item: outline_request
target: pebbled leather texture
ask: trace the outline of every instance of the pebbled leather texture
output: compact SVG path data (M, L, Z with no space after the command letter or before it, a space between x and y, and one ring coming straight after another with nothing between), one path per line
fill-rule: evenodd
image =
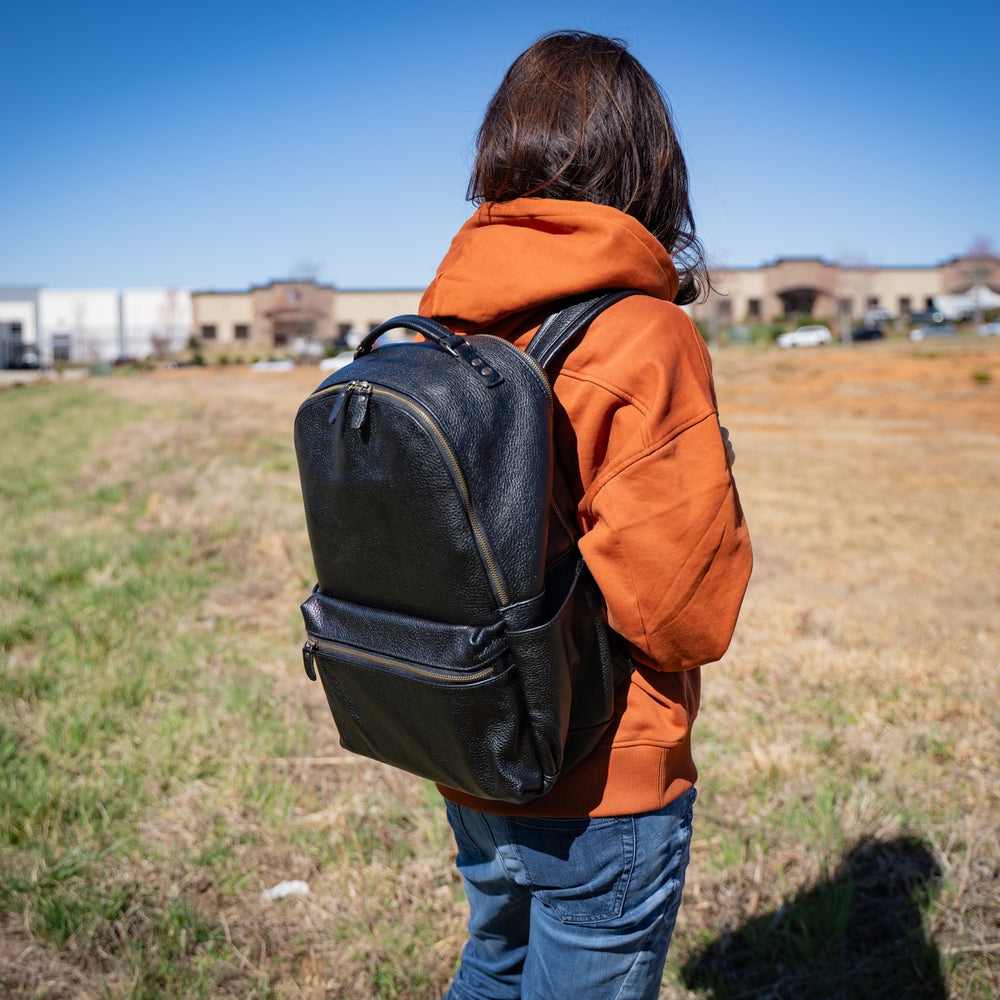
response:
M599 593L575 546L549 567L545 565L553 473L552 396L540 364L501 338L477 335L462 337L426 318L405 316L385 324L364 341L352 363L332 374L299 406L294 433L306 519L318 581L315 593L301 606L307 627L306 668L317 667L344 747L478 796L522 803L545 793L564 772L593 748L610 719L616 677L627 664L614 664ZM539 357L547 362L602 309L631 291L621 290L572 305L539 329ZM399 326L420 330L430 342L371 348L380 332Z

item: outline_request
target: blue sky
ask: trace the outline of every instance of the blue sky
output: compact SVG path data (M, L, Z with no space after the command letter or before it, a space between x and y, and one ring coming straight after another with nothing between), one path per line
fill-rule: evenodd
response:
M935 264L985 239L1000 248L1000 3L868 3L628 2L383 3L305 2L64 3L34 0L1 14L0 106L6 142L0 170L0 285L36 283L52 287L141 286L240 289L275 278L309 274L342 288L419 287L428 282L452 235L471 210L464 197L473 137L488 99L510 61L543 31L571 27L620 36L660 83L671 104L685 146L699 231L712 263L753 267L779 256L807 255L879 265Z

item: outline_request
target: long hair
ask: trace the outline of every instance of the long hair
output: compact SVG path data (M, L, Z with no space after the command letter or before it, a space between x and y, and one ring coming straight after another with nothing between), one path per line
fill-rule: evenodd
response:
M533 197L592 202L617 208L640 221L674 258L681 281L675 301L681 305L697 300L711 285L689 202L687 169L665 99L655 81L619 40L582 32L555 32L542 37L515 60L491 100L477 136L476 155L467 195L475 203Z

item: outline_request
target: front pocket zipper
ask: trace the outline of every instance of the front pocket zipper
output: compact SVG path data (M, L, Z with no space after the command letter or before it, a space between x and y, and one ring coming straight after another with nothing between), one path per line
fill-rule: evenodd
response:
M305 671L311 680L316 680L315 661L316 651L335 657L352 660L377 667L390 669L409 675L446 683L467 684L482 681L494 675L495 671L492 666L484 667L471 672L457 671L418 665L410 662L361 649L348 644L335 642L311 635L303 647L303 659Z

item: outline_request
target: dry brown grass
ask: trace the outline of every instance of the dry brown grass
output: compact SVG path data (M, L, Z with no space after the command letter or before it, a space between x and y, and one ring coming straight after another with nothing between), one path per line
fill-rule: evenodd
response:
M943 955L952 996L990 996L1000 974L1000 732L1000 567L997 548L1000 527L1000 352L995 345L957 344L939 353L893 342L841 352L725 353L715 359L721 409L737 443L737 475L755 545L756 565L736 637L724 662L707 670L703 733L728 736L703 773L711 793L701 797L701 816L742 839L747 848L736 864L712 865L706 843L696 852L689 881L692 903L682 913L678 936L683 943L736 930L763 913L776 914L796 890L822 884L842 861L834 847L920 836L946 878L926 929ZM873 981L857 995L881 995ZM669 996L688 995L678 985Z
M917 910L917 927L940 966L922 978L884 980L901 997L987 997L1000 992L1000 505L1000 344L959 340L933 349L896 342L802 352L729 350L714 359L720 407L737 448L737 473L757 560L738 632L724 661L705 670L705 701L696 736L701 745L702 783L692 864L663 998L809 996L793 963L774 967L770 991L751 985L763 962L740 933L775 925L829 887L850 883L862 903L881 897L903 906L918 876L936 888ZM163 862L123 874L171 898L187 898L224 936L236 958L212 995L323 998L428 997L442 994L462 944L463 904L441 811L429 805L423 783L340 752L319 686L307 683L298 660L296 608L312 583L290 440L294 409L320 379L315 371L258 374L231 369L176 371L94 381L102 390L146 407L89 471L96 481L121 479L159 455L143 517L153 526L172 526L231 562L231 580L192 611L185 627L226 632L243 645L251 669L273 676L276 714L313 721L312 757L262 762L310 793L318 808L269 823L239 799L236 760L230 785L174 787L141 831L157 857L179 856L205 837L205 797L236 843L225 880ZM79 998L121 993L98 954L43 948L10 916L0 928L0 979L12 997ZM309 881L308 897L261 903L260 890L289 877ZM316 859L298 831L324 832L329 853ZM849 976L829 995L866 996ZM870 984L879 970L857 964Z

